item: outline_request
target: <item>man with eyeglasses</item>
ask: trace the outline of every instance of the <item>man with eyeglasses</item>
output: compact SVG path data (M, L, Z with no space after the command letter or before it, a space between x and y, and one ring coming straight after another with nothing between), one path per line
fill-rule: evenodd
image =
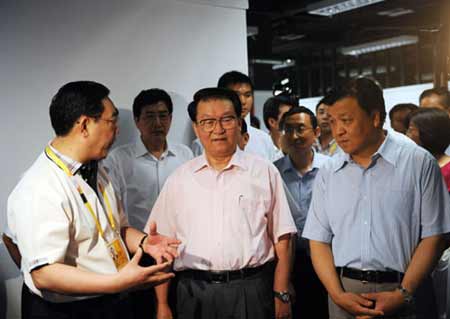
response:
M157 284L172 277L174 274L163 274L176 254L177 241L157 234L154 225L150 226L148 235L129 226L119 199L102 164L97 162L106 156L115 139L118 129L117 123L118 111L109 97L109 89L99 83L88 81L70 82L60 88L52 100L50 107L50 120L56 136L23 176L8 198L7 218L8 236L11 240L8 245L24 276L24 284L22 292L22 319L39 318L60 319L67 318L123 318L129 314L122 306L123 300L119 292L144 285ZM138 265L144 249L161 264L149 267L142 267ZM129 261L128 251L136 255ZM162 264L163 258L169 261Z
M283 153L274 145L269 135L263 131L250 125L250 114L251 110L254 106L254 90L252 82L248 76L238 71L230 71L221 76L218 81L218 87L228 89L234 91L239 97L242 107L242 114L240 115L246 123L248 127L249 141L246 147L245 151L262 157L272 162L273 161L282 157ZM196 156L200 155L203 151L203 147L198 138L192 142L191 148Z
M153 206L167 178L177 167L193 158L191 150L185 145L169 142L167 138L171 125L173 109L173 103L168 93L160 89L155 88L141 91L133 101L133 113L136 126L140 133L140 137L136 142L120 146L113 150L105 161L117 189L122 198L130 224L138 229L143 230ZM133 293L132 297L136 314L136 318L148 316L152 311L150 305L153 298L153 288Z
M316 174L329 157L316 152L313 147L314 143L320 132L316 118L313 112L304 107L293 107L282 116L279 125L281 136L287 155L273 163L278 169L286 185L296 204L291 210L297 229L297 235L292 283L295 291L295 302L293 306L293 318L305 318L328 319L327 293L313 269L307 240L301 237L312 196L312 189Z
M159 318L170 318L173 310L179 319L204 319L225 318L248 319L290 318L290 303L288 291L290 268L290 235L296 231L283 188L283 182L277 170L272 164L257 156L240 150L237 146L241 122L241 106L238 96L232 91L219 88L206 88L197 92L188 110L194 130L205 148L204 154L179 167L168 179L151 213L147 227L151 221L157 221L159 230L164 234L170 234L184 242L179 252L180 256L174 263L177 281L177 300L176 309L170 309L167 304L167 285L157 286L158 308Z

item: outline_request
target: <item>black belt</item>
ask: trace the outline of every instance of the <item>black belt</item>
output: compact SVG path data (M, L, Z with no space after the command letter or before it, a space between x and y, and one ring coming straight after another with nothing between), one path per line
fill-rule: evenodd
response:
M181 271L176 274L179 278L187 278L204 281L212 283L227 283L234 280L240 280L257 275L267 269L272 268L274 264L273 262L269 262L261 266L250 268L245 268L237 270L225 271L211 271L197 270L189 269Z
M403 278L403 273L395 271L379 271L369 270L365 271L357 269L345 267L336 267L337 271L341 276L346 277L351 279L360 280L361 282L380 283L400 283Z

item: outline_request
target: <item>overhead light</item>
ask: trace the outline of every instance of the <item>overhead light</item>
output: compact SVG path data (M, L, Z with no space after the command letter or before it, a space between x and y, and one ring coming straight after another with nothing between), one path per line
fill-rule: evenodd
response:
M276 65L284 63L284 61L283 60L265 59L250 59L250 61L248 61L252 64L263 64L272 65Z
M290 79L289 78L285 78L279 82L283 85L284 85L288 84L290 81Z
M285 68L292 67L296 65L295 61L291 59L287 59L281 63L273 65L272 68L272 70L282 69Z
M302 34L285 34L287 35L282 35L278 37L281 40L288 41L292 41L300 39L306 36Z
M384 1L385 0L325 0L307 6L307 13L324 16L331 16L352 10Z
M411 9L398 8L390 10L382 11L381 11L377 13L378 15L392 17L396 17L408 14L414 13L415 12Z
M418 41L418 37L409 35L404 35L371 42L361 44L352 46L344 47L339 50L344 55L358 56L358 55L370 53L407 45L416 44Z
M268 59L250 59L249 62L251 64L261 64L272 65L273 70L285 68L295 66L295 61L291 59L282 60Z
M355 69L350 69L348 72L348 76L351 78L359 76L374 76L373 71L373 69L369 67L366 67L361 70ZM377 66L375 70L375 75L377 75L386 74L388 69L386 66ZM389 68L389 72L392 73L396 72L396 67L391 65ZM339 76L345 78L346 76L346 72L344 71L339 71Z

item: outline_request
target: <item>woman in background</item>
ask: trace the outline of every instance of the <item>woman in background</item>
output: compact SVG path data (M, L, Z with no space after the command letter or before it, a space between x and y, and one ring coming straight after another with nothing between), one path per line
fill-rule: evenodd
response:
M439 165L450 194L450 156L446 155L445 151L450 143L450 118L447 112L440 109L432 108L421 108L409 114L405 124L408 129L406 133L412 140L430 152L436 159ZM450 278L449 266L450 262L450 248L445 250L432 274L432 280L434 288L438 318L447 318L449 306L447 297L449 288ZM426 308L421 310L427 311Z
M450 193L450 156L446 155L445 152L450 143L450 118L447 112L436 108L419 108L419 109L411 113L408 118L409 120L408 129L406 134L415 142L430 152L437 160L448 189Z

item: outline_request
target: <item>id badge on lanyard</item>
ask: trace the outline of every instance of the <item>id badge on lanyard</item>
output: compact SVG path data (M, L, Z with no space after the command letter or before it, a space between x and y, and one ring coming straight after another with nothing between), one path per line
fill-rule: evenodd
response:
M127 250L119 236L114 232L115 234L114 238L111 241L107 242L107 247L110 254L113 260L117 270L121 269L128 263L129 259L128 253Z
M60 160L50 147L47 146L45 150L46 155L60 168L69 176L74 184L84 204L90 213L96 224L96 227L100 236L104 241L117 270L121 269L128 263L129 259L127 250L120 236L120 234L116 227L111 206L106 191L99 182L99 189L103 196L104 202L106 206L108 221L113 234L112 239L107 240L99 221L92 207L82 189L73 178L74 176L64 163Z

